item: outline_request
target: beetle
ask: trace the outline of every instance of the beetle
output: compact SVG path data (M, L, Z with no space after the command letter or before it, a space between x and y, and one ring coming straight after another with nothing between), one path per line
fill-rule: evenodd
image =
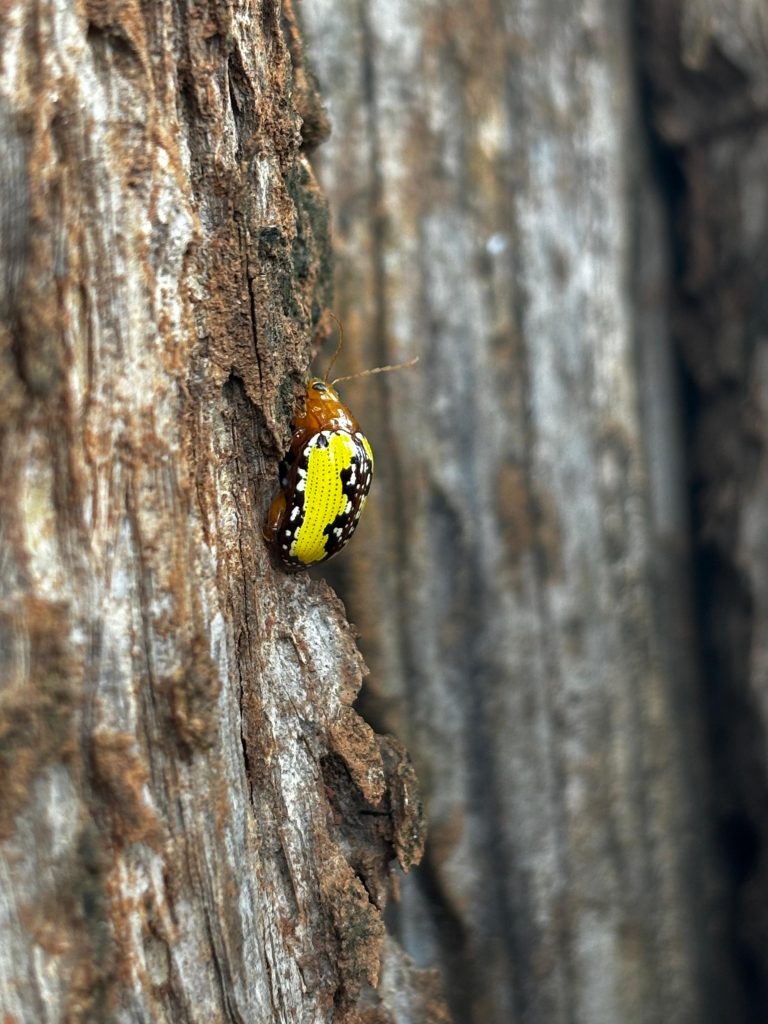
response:
M341 381L413 365L417 358L405 364L380 367L329 382L327 378L341 347L342 336L324 378L310 378L303 401L292 422L292 435L288 450L280 464L279 479L281 489L272 502L263 529L264 537L287 567L296 569L327 560L341 550L354 533L365 505L372 481L374 460L371 447L357 420L340 398L334 386Z

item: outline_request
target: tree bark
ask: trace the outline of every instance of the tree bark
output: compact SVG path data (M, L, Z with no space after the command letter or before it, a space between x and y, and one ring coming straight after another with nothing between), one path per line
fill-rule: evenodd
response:
M424 783L429 835L425 864L405 885L399 932L417 962L441 961L455 1019L486 1024L766 1020L750 1001L756 976L768 977L764 941L750 982L729 909L734 878L716 839L722 759L737 760L748 814L737 819L765 878L765 723L748 713L765 700L764 452L765 214L765 17L754 3L470 2L319 0L301 9L334 133L317 162L336 222L338 304L356 368L421 356L418 370L345 389L378 451L378 497L347 558L334 571L372 670L365 706L374 720L406 742ZM707 479L709 513L726 503L732 528L721 542L715 589L700 529L690 530L688 382L680 380L678 344L695 345L697 473ZM712 724L732 696L747 745L732 731L725 752L713 750ZM712 642L744 668L738 685L705 662ZM701 388L722 376L724 405L705 411ZM737 926L742 932L768 920L754 909ZM734 471L751 495L739 513ZM682 167L671 175L669 145ZM752 906L764 892L750 883Z
M264 511L276 484L278 463L330 289L328 213L307 158L325 132L322 110L307 74L290 3L124 4L92 1L76 5L16 0L0 10L0 565L0 1017L7 1024L67 1021L396 1022L445 1020L433 974L416 972L385 933L382 919L393 857L406 869L420 857L422 830L414 775L398 742L376 736L351 707L365 670L340 603L325 584L274 567L260 534Z

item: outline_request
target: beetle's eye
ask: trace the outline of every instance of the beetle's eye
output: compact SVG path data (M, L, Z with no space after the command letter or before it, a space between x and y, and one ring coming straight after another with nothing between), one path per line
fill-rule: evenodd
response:
M318 381L313 384L313 389L320 392L324 392L328 390L326 384L320 381Z

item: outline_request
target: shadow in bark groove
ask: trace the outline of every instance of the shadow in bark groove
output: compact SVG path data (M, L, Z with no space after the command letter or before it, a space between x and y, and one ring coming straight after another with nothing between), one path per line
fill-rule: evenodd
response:
M680 65L681 43L671 4L654 26L638 21L641 44L639 83L649 151L665 208L671 264L671 315L683 418L684 450L691 544L694 654L708 750L710 837L722 892L718 916L709 926L722 937L715 994L729 1021L760 1024L768 1018L768 792L765 756L768 740L749 656L753 648L754 604L753 581L739 564L739 546L743 539L743 502L759 470L760 445L749 423L748 402L750 375L756 348L756 310L763 287L760 264L744 257L752 242L738 235L744 225L728 223L730 199L717 208L707 202L730 180L728 166L738 159L745 120L756 125L763 119L745 113L748 102L744 76L714 47L706 63L695 70ZM730 114L734 103L741 112L735 120ZM733 329L741 316L745 330Z

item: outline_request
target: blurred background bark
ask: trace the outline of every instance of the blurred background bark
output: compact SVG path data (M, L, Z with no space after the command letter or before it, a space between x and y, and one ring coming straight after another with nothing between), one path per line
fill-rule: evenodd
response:
M429 831L425 865L405 884L395 923L416 962L441 965L454 1018L463 1024L765 1021L768 1017L768 799L765 744L768 671L768 468L766 464L768 205L768 14L752 0L597 0L450 0L306 0L300 13L333 130L315 162L332 210L337 266L335 308L347 333L345 372L420 355L417 370L342 386L379 455L374 496L354 544L328 571L358 628L371 675L364 691L365 714L408 746L424 788Z

